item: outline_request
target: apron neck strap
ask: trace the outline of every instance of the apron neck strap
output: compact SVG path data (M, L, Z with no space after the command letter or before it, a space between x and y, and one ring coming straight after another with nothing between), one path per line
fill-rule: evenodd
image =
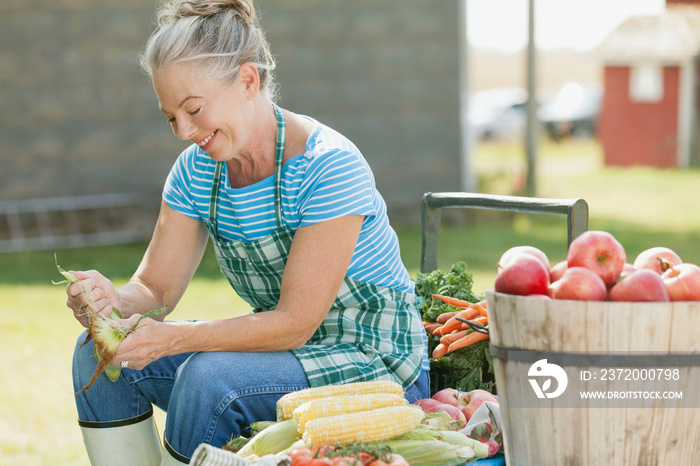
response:
M275 207L277 226L278 229L282 227L281 198L281 175L286 136L286 122L281 110L276 104L273 104L277 121L277 136L276 147L275 170Z

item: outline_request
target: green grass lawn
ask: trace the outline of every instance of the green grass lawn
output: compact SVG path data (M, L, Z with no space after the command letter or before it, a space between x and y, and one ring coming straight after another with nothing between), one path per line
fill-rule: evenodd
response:
M53 251L0 255L0 361L4 362L0 376L0 465L88 465L76 420L70 372L72 351L81 328L65 305L64 286L51 286L51 279L60 279L54 265ZM672 247L686 262L700 263L700 214L693 204L694 187L700 185L700 172L640 168L624 169L601 167L600 147L594 142L569 141L561 144L543 143L540 150L537 193L539 197L586 199L590 209L589 229L602 229L612 232L625 247L630 261L641 251L652 246ZM547 253L552 263L565 259L566 250L566 225L564 216L480 213L471 215L452 214L443 224L440 238L438 264L441 269L448 269L455 261L464 260L474 275L474 290L480 294L493 285L497 261L502 253L511 246L527 244L538 247ZM209 249L198 273L171 318L222 318L247 312L247 306L231 292L227 283L220 277L213 254ZM476 164L481 192L500 194L521 194L525 166L522 146L517 144L492 144L478 146ZM72 269L98 269L117 285L126 281L139 262L145 248L144 244L58 251L59 264ZM419 226L397 228L403 259L413 278L419 272L421 235ZM163 429L163 414L158 412L159 429Z

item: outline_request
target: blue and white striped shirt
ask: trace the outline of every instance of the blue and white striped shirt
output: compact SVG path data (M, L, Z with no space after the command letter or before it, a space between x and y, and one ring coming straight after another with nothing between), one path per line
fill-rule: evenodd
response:
M413 294L414 286L401 260L398 240L388 221L385 202L377 190L371 169L357 147L345 137L328 127L310 119L316 125L307 142L304 153L293 157L283 165L281 177L282 219L285 225L293 229L348 215L365 215L360 235L347 274L351 278L372 284L389 287ZM276 228L274 201L274 175L244 188L231 188L228 179L228 167L223 164L217 220L220 238L226 240L254 241L272 233ZM162 197L170 207L183 214L199 220L208 219L209 202L216 163L194 143L180 155L167 178Z

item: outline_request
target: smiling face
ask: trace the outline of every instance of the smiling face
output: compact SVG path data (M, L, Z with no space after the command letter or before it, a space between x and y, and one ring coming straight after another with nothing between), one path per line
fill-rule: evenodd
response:
M169 122L175 135L182 140L190 140L199 145L214 161L228 161L245 152L247 143L251 135L254 107L254 100L258 95L254 74L249 67L241 66L238 78L232 85L217 79L203 77L200 68L189 63L172 64L153 73L153 85L162 110Z

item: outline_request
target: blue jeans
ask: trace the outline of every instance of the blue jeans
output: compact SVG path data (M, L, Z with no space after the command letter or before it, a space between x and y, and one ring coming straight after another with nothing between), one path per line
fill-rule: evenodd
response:
M75 395L79 421L106 422L133 418L149 412L154 404L167 412L165 435L166 448L178 459L187 462L199 444L204 443L220 447L236 436L249 433L247 429L251 422L276 419L276 402L284 394L309 387L301 365L291 351L246 353L222 352L186 353L158 359L141 370L122 369L118 381L110 382L103 372L91 388ZM73 384L76 392L88 383L94 372L96 365L91 342L80 348L85 338L85 333L78 340L73 361ZM428 371L422 371L417 381L404 393L409 402L429 396L430 385Z

